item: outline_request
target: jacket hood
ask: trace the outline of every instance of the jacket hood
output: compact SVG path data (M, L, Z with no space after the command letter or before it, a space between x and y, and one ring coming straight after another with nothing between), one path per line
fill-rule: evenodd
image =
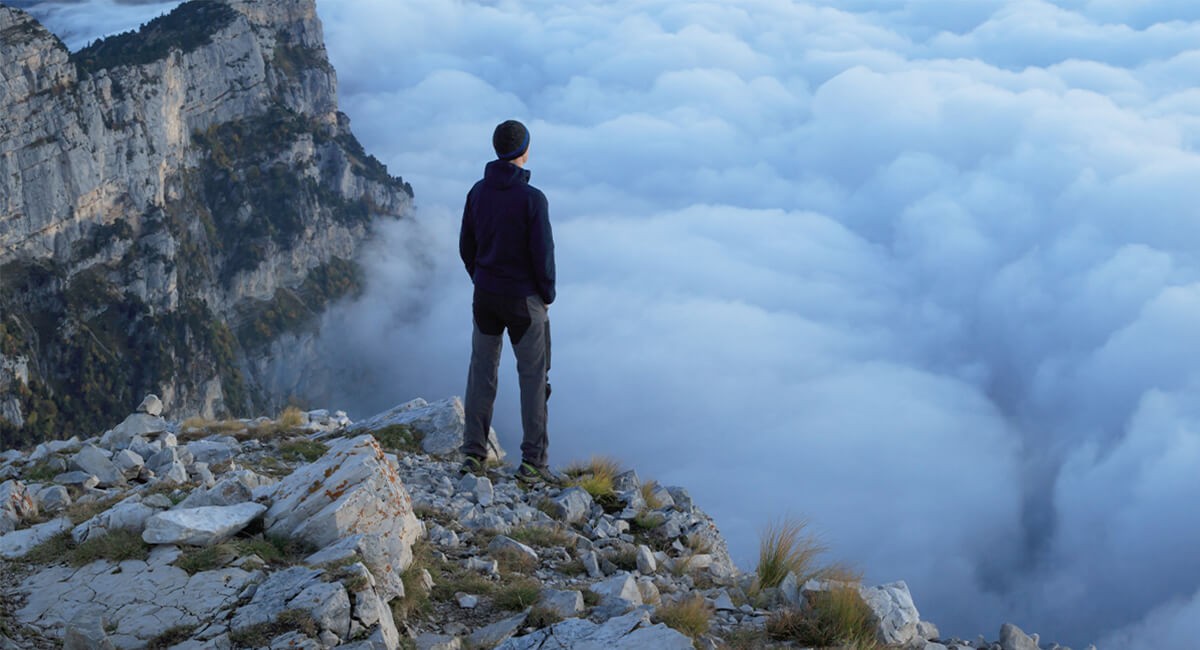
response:
M493 160L487 164L485 169L484 180L487 185L497 188L506 188L521 183L528 183L530 176L530 171L522 168L507 160Z

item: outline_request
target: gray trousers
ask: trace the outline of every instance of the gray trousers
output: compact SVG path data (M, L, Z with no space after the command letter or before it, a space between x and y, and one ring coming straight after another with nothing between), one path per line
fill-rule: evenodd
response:
M490 429L498 382L498 370L503 344L503 332L507 329L515 355L519 380L523 431L522 460L539 468L547 466L547 402L549 395L547 376L550 366L550 331L547 307L537 295L520 298L507 297L476 290L473 303L473 322L472 349L464 406L466 419L463 445L461 451L465 454L482 458L487 456L487 434Z

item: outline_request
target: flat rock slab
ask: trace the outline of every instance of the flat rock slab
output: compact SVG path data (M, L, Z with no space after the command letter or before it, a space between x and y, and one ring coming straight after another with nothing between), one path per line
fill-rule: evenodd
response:
M244 503L231 506L207 506L162 512L148 518L142 537L148 544L182 544L198 546L210 546L227 540L268 510L265 505L255 503Z
M18 620L37 629L48 636L61 639L68 623L85 611L99 612L105 621L117 627L108 631L108 637L116 647L144 647L147 641L176 625L198 625L220 617L217 613L234 608L238 599L238 594L262 575L233 568L198 573L190 576L182 569L169 565L179 553L163 547L154 551L147 561L130 560L119 563L98 561L77 569L63 566L49 568L29 576L18 589L26 596L25 606L14 613Z
M0 556L9 559L21 558L38 545L61 533L71 530L71 521L64 517L37 525L30 528L16 531L0 536Z
M602 624L597 624L585 619L572 618L521 637L511 638L496 646L496 650L639 650L653 648L657 650L692 650L692 639L662 623L651 624L648 612L638 611L623 616L612 618Z
M408 425L423 435L422 448L424 452L433 455L444 456L456 453L462 445L465 428L465 412L460 398L452 397L431 404L420 398L409 401L351 426L350 431L372 431L395 425ZM489 428L488 443L488 460L502 461L506 454L500 446L495 430Z

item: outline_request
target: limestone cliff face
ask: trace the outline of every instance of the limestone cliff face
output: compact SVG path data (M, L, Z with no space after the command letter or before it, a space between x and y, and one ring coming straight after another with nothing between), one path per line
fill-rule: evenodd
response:
M72 54L28 14L0 4L0 340L0 436L31 438L61 435L68 424L87 427L107 420L138 393L157 392L175 413L239 414L281 402L288 396L263 390L267 351L280 337L300 334L330 302L356 290L361 282L355 256L377 218L403 218L411 206L411 188L363 151L336 105L336 76L327 59L314 0L193 0L135 32L111 37Z

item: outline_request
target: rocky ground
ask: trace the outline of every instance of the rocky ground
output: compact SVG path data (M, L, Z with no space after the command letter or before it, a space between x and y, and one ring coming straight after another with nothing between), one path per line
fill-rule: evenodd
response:
M739 648L796 647L816 633L814 613L849 592L870 638L857 638L857 647L1041 650L1037 640L1006 624L998 642L940 639L936 626L922 621L904 582L872 587L786 577L778 587L762 588L756 575L739 573L715 524L680 487L661 486L603 460L572 466L564 485L523 485L502 462L503 453L493 439L492 468L486 476L460 475L454 454L462 435L462 407L457 398L430 404L418 399L360 423L351 423L342 413L288 411L278 421L168 422L153 395L128 419L99 437L43 443L33 450L0 452L0 648L422 648Z

